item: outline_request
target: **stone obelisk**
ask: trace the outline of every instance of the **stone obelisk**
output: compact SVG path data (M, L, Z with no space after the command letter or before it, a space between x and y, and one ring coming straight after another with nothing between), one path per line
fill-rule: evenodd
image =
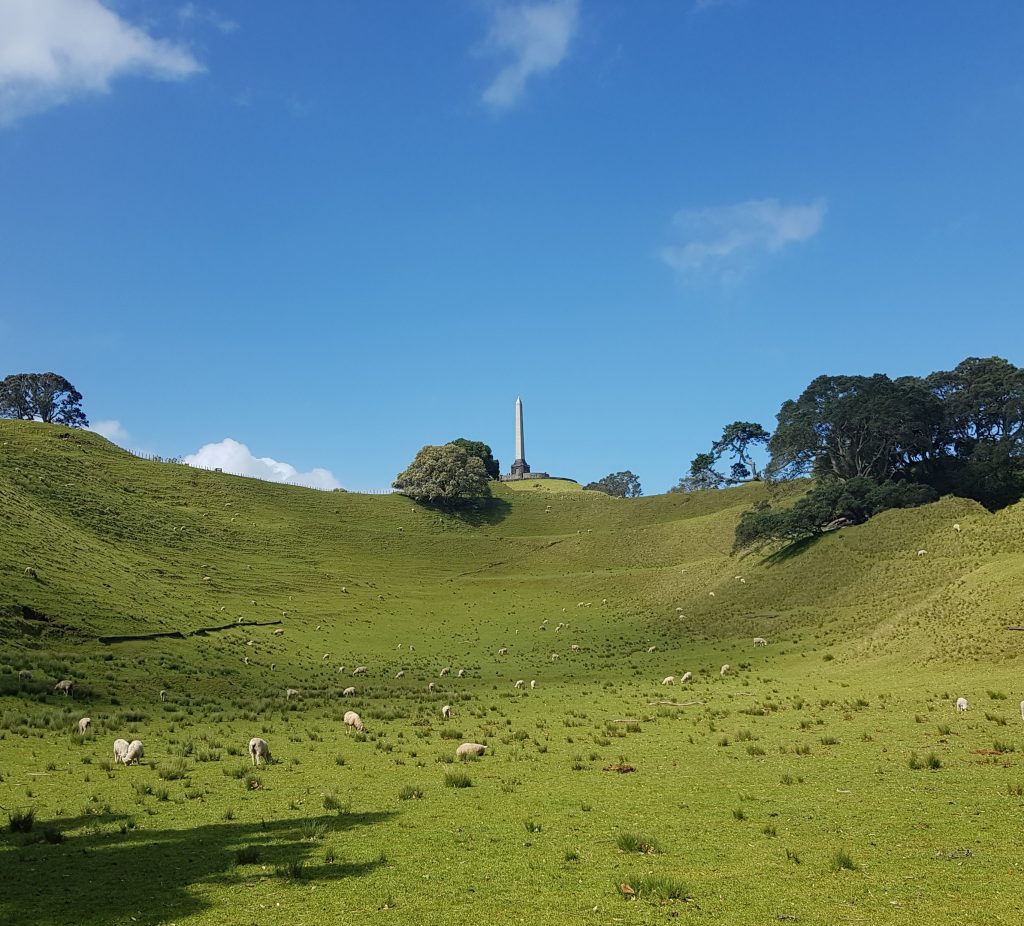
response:
M516 458L511 468L511 476L516 479L520 479L530 472L530 468L525 459L523 424L523 411L521 398L517 398L515 406L516 420Z

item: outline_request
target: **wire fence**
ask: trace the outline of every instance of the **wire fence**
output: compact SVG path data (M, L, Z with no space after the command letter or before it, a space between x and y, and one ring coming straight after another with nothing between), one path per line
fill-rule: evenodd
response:
M146 454L131 450L126 450L129 454L138 459L150 462L187 466L191 468L216 473L221 473L242 478L252 479L274 485L284 485L300 487L325 492L341 491L349 494L372 495L386 495L395 494L396 490L392 489L387 489L351 491L343 488L336 489L299 482L288 482L270 479L251 474L235 472L221 467L210 467L188 462L183 458L173 457L164 457L154 454Z

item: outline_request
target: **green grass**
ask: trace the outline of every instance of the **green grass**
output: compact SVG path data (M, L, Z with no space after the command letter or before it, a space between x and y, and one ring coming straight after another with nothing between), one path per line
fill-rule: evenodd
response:
M93 434L0 420L0 803L16 815L32 808L34 825L0 835L0 865L14 873L0 893L0 922L23 926L69 920L65 897L75 897L74 922L91 926L159 911L166 921L213 926L260 902L299 923L384 907L393 923L443 923L454 908L498 922L514 910L541 926L617 917L631 926L666 916L753 925L790 913L800 922L960 923L966 908L981 922L1015 922L1015 848L1023 793L1010 706L1023 697L1018 635L1007 632L1024 574L1024 506L993 514L952 497L828 535L796 554L729 556L737 516L770 492L757 483L723 491L620 500L566 486L496 486L493 505L459 515L418 508L402 497L317 492L133 459ZM147 761L134 768L111 764L115 737L144 740ZM267 739L276 761L253 770L246 749L253 735ZM453 764L461 741L494 744L478 762ZM350 708L364 717L365 735L346 731L340 717ZM55 695L52 684L70 676L77 682L73 698ZM662 677L695 673L686 689L661 687ZM105 643L99 637L149 633L180 635ZM837 841L846 844L854 875L837 862ZM81 715L93 718L91 736L72 734ZM963 693L973 709L957 716L952 704Z

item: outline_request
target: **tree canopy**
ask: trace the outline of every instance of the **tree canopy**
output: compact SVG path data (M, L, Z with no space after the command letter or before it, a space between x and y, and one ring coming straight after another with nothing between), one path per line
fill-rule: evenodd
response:
M482 441L472 441L465 438L459 438L449 443L462 447L471 455L480 458L483 463L488 476L492 479L498 479L500 472L499 461L494 458L491 447Z
M457 506L488 498L491 494L487 472L482 458L471 454L463 447L455 443L443 445L426 445L418 452L410 465L396 477L392 487L418 502L443 506Z
M721 438L713 443L711 452L716 461L726 454L732 455L735 461L732 465L730 481L737 482L752 478L759 481L760 477L755 461L750 457L750 448L758 444L767 445L771 436L759 423L737 421L725 426Z
M33 420L75 427L88 427L89 422L81 408L82 396L64 377L52 372L13 374L0 381L0 417Z
M583 489L599 491L611 496L621 498L633 498L638 497L642 494L641 485L638 477L632 472L627 470L607 475L600 480L585 485Z
M728 482L727 478L721 473L715 469L716 459L713 453L700 453L691 462L689 470L669 492L692 492L707 489L720 488Z

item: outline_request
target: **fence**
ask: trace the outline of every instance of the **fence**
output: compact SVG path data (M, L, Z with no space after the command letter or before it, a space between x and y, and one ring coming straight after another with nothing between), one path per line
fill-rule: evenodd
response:
M186 462L183 458L163 457L159 455L142 453L131 450L125 450L134 457L149 462L153 462L187 466L194 469L217 473L221 473L238 477L251 479L275 485L285 485L305 488L325 492L342 491L350 494L373 495L386 495L395 494L395 489L364 490L357 492L351 492L345 489L334 489L294 482L286 482L268 479L250 474L232 472L222 468L208 467Z

